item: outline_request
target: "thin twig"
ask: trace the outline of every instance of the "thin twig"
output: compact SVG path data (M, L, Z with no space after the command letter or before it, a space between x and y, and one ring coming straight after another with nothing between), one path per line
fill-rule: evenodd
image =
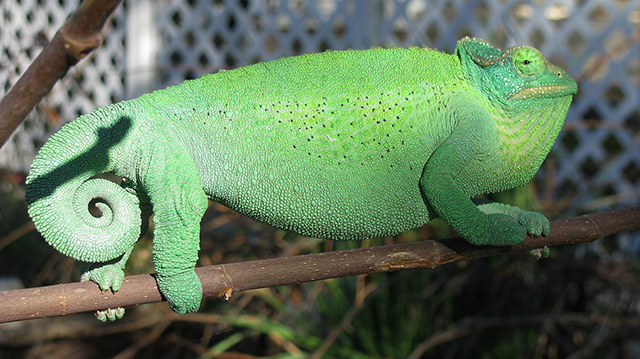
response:
M323 358L326 352L339 336L343 332L350 326L353 319L364 307L364 299L376 289L378 285L374 282L371 282L362 288L361 292L356 295L360 298L357 298L351 308L346 312L338 326L333 329L318 348L314 352L308 359L318 359Z
M132 358L141 350L150 345L154 343L172 322L168 320L160 322L154 326L153 330L144 337L138 340L131 346L114 357L114 359L127 359Z
M5 247L22 236L30 232L35 229L34 223L31 220L23 225L12 231L12 232L0 239L0 251Z

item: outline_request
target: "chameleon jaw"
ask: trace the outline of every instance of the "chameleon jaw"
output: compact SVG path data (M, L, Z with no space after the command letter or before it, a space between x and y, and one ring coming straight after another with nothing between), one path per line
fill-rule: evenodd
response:
M525 100L534 97L559 97L568 95L576 93L572 86L564 85L549 85L547 86L539 86L526 88L512 95L509 99L521 99Z

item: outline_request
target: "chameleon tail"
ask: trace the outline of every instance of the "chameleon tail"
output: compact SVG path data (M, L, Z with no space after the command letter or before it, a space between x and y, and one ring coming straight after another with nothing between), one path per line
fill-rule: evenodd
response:
M114 115L123 112L116 107L110 106L79 118L66 125L45 144L34 161L27 180L26 198L29 213L36 227L48 243L65 255L87 262L102 262L115 259L131 249L140 236L142 219L139 199L135 194L108 180L92 177L98 174L113 171L117 149L126 138L133 123L129 116L118 116L114 122ZM96 207L102 214L96 216L89 211Z

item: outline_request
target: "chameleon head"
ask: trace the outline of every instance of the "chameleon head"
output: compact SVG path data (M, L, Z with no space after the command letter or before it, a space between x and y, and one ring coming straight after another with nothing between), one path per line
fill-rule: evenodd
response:
M577 91L577 85L574 79L562 69L546 60L537 49L527 46L519 46L511 47L503 51L494 47L485 41L480 39L467 37L459 41L455 51L460 58L467 77L470 81L478 86L491 104L508 113L523 111L529 111L537 107L547 107L552 102L565 102L569 104L573 96Z
M500 170L515 186L524 185L539 168L554 142L563 124L573 96L577 91L577 83L564 70L546 60L537 49L526 46L514 46L503 51L478 38L464 38L457 43L456 52L460 59L464 75L477 91L477 98L489 112L494 123L505 167Z

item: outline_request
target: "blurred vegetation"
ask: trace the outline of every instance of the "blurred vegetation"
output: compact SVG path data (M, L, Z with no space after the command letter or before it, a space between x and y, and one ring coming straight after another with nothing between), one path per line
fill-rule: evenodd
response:
M637 358L640 346L639 294L640 268L636 262L619 259L604 260L594 255L576 256L574 247L552 248L550 258L536 262L524 254L512 254L449 265L431 271L415 270L338 279L234 294L230 301L206 300L198 313L182 316L173 315L165 302L128 308L127 314L121 322L102 324L89 314L0 325L0 358L313 358ZM413 241L454 235L442 221L436 220L424 227L395 237L357 242L334 242L295 236L251 220L213 202L202 223L201 265L213 264ZM11 235L0 238L0 277L18 277L28 287L75 281L79 276L79 265L49 247L33 229L7 243ZM4 172L0 177L0 229L6 235L29 223L24 202L24 176ZM495 195L491 199L545 212L553 218L554 211L537 199L546 197L535 189L545 187L537 182L522 188ZM152 273L151 254L152 242L148 234L137 246L127 266L128 274Z

